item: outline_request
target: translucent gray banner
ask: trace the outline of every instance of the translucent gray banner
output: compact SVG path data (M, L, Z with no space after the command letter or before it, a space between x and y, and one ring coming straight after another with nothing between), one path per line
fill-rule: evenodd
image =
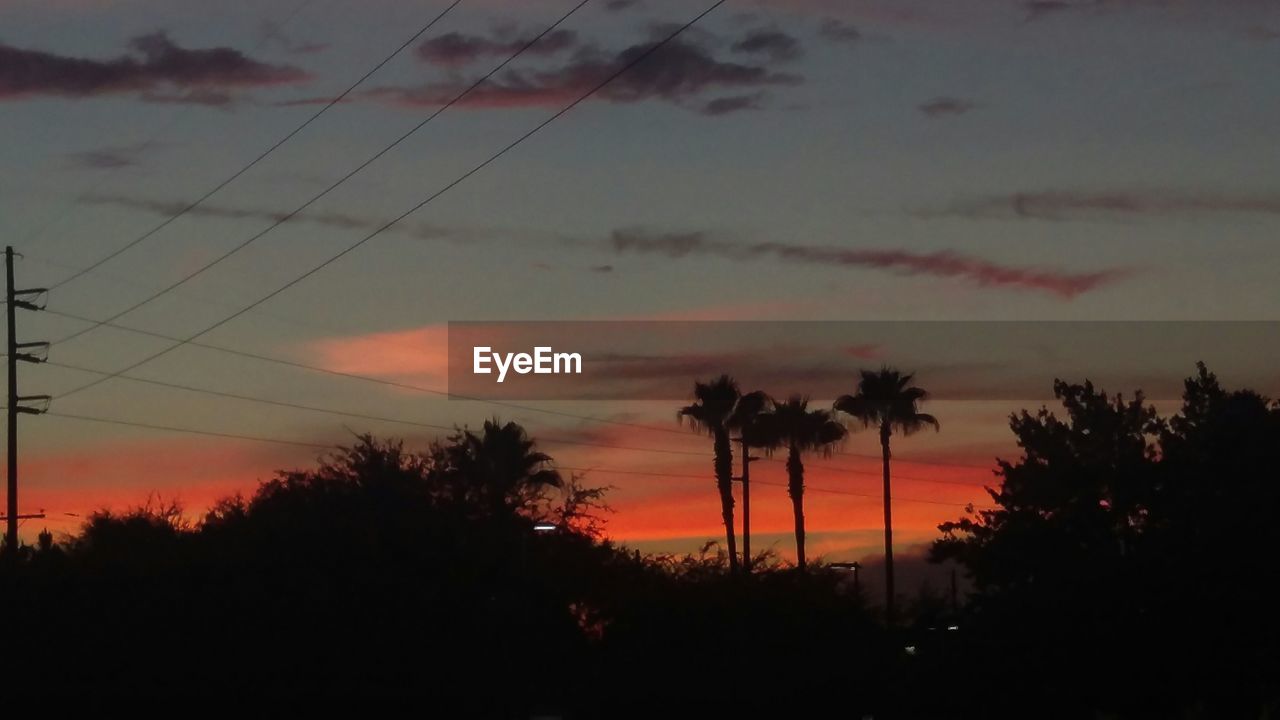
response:
M1273 397L1280 383L1280 322L736 322L588 321L584 322L453 322L448 330L449 392L457 396L507 400L680 400L688 397L693 382L728 373L746 390L764 390L778 397L796 394L825 399L853 391L859 370L889 365L913 373L940 400L1034 399L1049 396L1054 378L1075 381L1090 379L1114 393L1143 389L1152 398L1176 398L1200 360L1234 386L1248 386Z

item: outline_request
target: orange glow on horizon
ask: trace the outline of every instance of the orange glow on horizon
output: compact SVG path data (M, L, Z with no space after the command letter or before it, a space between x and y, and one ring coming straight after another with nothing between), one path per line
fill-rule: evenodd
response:
M122 510L145 504L150 497L181 502L191 519L199 519L214 502L239 492L250 496L260 480L270 478L277 470L315 466L316 450L261 446L246 442L182 438L124 441L71 451L27 456L22 463L22 511L49 513L45 521L29 520L21 530L29 542L44 526L56 532L75 532L87 514L100 509ZM596 443L667 448L695 454L658 456L622 449L543 442L541 446L567 468L597 468L581 474L586 485L613 485L608 500L617 512L607 517L607 535L622 543L681 542L682 549L693 552L702 541L724 539L707 438L693 433L670 434L669 439L635 438L628 427L606 426L572 434L547 430L546 436ZM878 463L869 458L806 456L805 526L813 538L811 555L848 551L848 542L823 538L824 533L845 536L883 529ZM895 530L904 542L920 542L935 537L938 523L961 517L966 503L987 504L989 500L981 485L994 482L990 474L979 469L918 464L903 460L895 463ZM789 538L793 530L783 457L777 456L753 464L752 537ZM737 534L742 532L741 486L735 486ZM774 542L775 550L785 558L794 553L789 539Z

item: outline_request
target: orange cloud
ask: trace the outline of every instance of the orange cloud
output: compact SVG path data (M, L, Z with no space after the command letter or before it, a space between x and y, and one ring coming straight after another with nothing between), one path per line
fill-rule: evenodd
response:
M388 379L409 380L443 386L447 379L448 363L448 329L446 324L434 324L418 328L326 339L314 342L309 346L308 351L317 355L320 366L334 371Z

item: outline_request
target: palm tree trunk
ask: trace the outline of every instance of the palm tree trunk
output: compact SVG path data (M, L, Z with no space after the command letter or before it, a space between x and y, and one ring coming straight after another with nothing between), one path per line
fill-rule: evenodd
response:
M789 480L788 487L793 506L795 534L798 567L802 572L806 570L805 539L805 531L803 509L803 494L804 490L803 477L804 470L798 449L793 445L789 450L787 466Z
M750 574L751 569L750 536L750 484L749 471L751 459L750 454L750 449L744 439L742 443L742 503L743 507L742 528L743 543L742 556L742 567L745 574Z
M738 570L738 559L736 545L734 517L734 503L732 483L732 452L728 432L718 428L714 433L715 471L722 508L722 516L726 531L727 549L731 574L736 574Z
M892 531L891 488L890 462L891 456L890 446L891 428L886 424L880 428L880 438L882 447L885 556L886 622L892 626L894 619L895 578L894 569Z

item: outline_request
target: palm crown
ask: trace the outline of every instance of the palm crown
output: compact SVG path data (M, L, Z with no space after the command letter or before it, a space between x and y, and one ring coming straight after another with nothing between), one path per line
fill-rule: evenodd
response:
M739 401L740 393L737 383L727 375L723 375L709 382L696 382L694 392L695 402L680 409L677 416L680 420L689 422L692 427L711 433L727 428Z
M825 410L808 408L808 399L800 396L794 396L785 401L773 403L772 411L762 416L752 429L753 438L759 441L759 446L767 448L778 447L793 448L800 452L819 450L828 455L832 452L832 445L843 439L847 433L844 427L834 420L831 413Z
M922 389L911 385L915 374L904 374L897 370L889 368L883 368L878 371L863 370L856 394L841 396L834 404L835 409L851 416L867 427L879 427L883 432L909 435L931 426L936 430L940 428L938 420L932 415L919 411L919 404L928 398L928 393Z

